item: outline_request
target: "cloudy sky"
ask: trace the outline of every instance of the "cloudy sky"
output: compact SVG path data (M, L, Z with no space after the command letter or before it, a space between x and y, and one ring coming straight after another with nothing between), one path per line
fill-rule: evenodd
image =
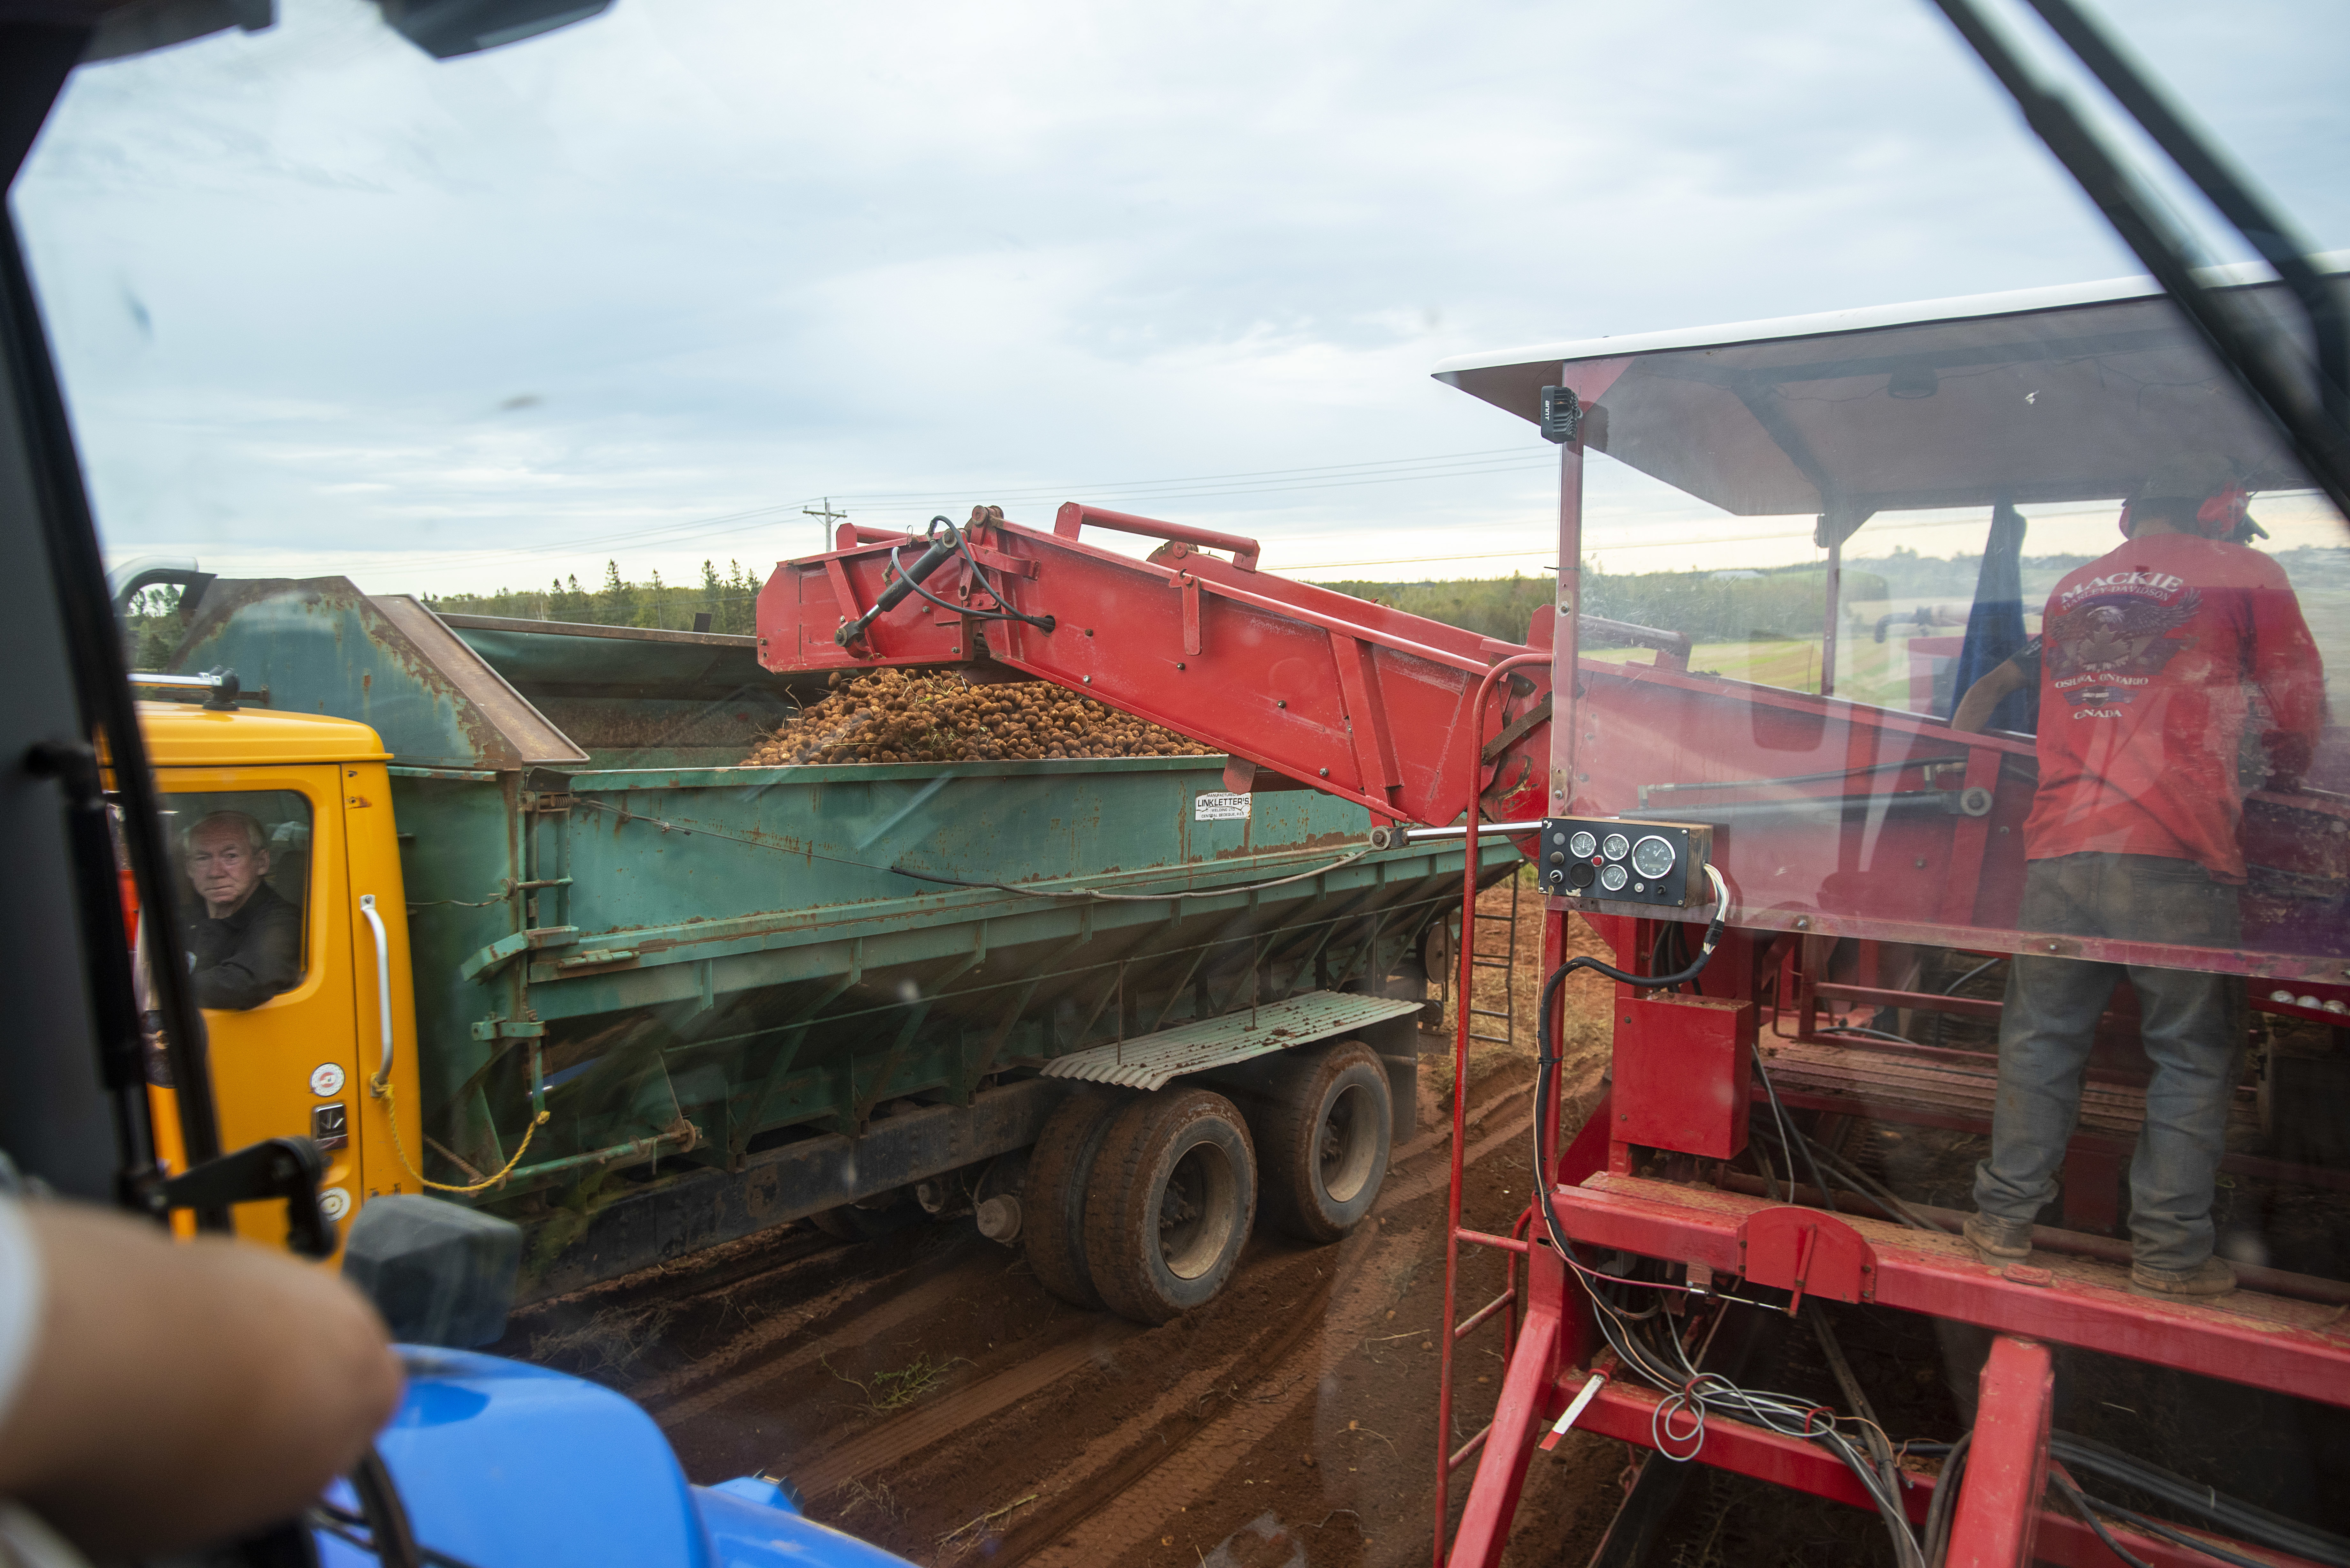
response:
M1553 557L1554 463L1529 426L1428 379L1440 358L1513 346L2111 277L2137 270L1926 0L1588 5L1326 0L1176 6L774 4L771 0L619 0L605 17L502 52L437 65L385 29L366 0L281 0L278 26L80 71L12 196L50 320L109 554L187 553L230 573L348 573L377 592L543 586L553 572L691 577L705 556L764 566L816 545L821 497L862 521L909 524L987 499L1032 522L1071 497L1258 535L1274 570L1401 578L1537 570ZM2110 0L2106 15L2324 246L2350 245L2350 113L2339 90L2350 9L2319 0ZM1593 546L1614 571L1803 559L1809 523L1676 514L1598 462ZM2104 514L2036 525L2033 548L2104 547ZM1969 548L1979 524L1902 535L1929 555Z

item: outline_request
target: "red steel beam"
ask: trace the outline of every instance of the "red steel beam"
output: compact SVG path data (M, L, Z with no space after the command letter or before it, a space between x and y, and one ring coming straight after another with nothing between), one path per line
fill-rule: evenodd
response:
M2350 1406L2350 1328L2336 1307L2239 1292L2214 1303L2189 1303L2138 1296L2123 1287L2121 1270L2086 1261L2054 1258L2052 1269L1995 1270L1979 1262L1961 1239L1848 1215L1841 1221L1861 1233L1877 1255L1871 1298L1878 1304L2064 1344L2334 1405ZM1752 1213L1776 1206L1744 1195L1604 1173L1553 1194L1562 1225L1577 1240L1669 1261L1702 1262L1724 1277L1743 1273L1739 1229Z
M2044 1345L2003 1334L1995 1340L1981 1376L1978 1415L1952 1524L1948 1563L1954 1568L2027 1568L2033 1558L2041 1495L2046 1483L2053 1399L2053 1361Z

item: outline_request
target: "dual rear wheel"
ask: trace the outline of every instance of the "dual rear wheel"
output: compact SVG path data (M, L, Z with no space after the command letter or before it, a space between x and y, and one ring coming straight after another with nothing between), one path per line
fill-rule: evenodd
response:
M1066 1300L1155 1324L1205 1304L1227 1283L1259 1211L1282 1230L1309 1242L1336 1241L1369 1211L1387 1168L1391 1112L1386 1075L1376 1055L1357 1041L1297 1050L1231 1097L1195 1083L1179 1083L1153 1094L1082 1088L1055 1111L1032 1153L1026 1195L1031 1222L1024 1236L1027 1257L1040 1282Z

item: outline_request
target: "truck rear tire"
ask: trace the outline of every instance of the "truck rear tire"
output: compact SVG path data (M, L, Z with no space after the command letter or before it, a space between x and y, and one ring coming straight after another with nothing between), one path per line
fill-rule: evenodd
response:
M1233 1103L1211 1090L1178 1085L1141 1097L1122 1110L1107 1132L1096 1165L1095 1190L1086 1214L1086 1256L1094 1285L1109 1309L1136 1321L1159 1324L1204 1304L1217 1294L1232 1274L1249 1233L1256 1201L1255 1158L1246 1123Z
M1076 1306L1095 1311L1104 1305L1087 1264L1085 1240L1088 1196L1097 1156L1111 1124L1134 1096L1088 1085L1075 1092L1053 1112L1030 1153L1023 1202L1022 1244L1031 1270L1049 1292Z
M1369 1212L1383 1181L1390 1153L1393 1102L1385 1066L1367 1045L1348 1039L1323 1048L1300 1048L1274 1076L1264 1097L1250 1107L1262 1170L1263 1214L1277 1229L1300 1240L1322 1244L1340 1240Z

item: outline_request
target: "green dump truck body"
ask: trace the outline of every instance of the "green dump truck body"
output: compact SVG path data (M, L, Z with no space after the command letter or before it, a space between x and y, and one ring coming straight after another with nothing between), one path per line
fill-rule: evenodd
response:
M538 1106L550 1116L507 1180L473 1199L536 1224L536 1290L564 1288L800 1214L863 1199L1025 1145L1067 1085L1039 1072L1071 1053L1257 1009L1307 992L1420 997L1422 940L1461 896L1460 846L1364 852L1364 810L1306 790L1256 795L1247 818L1203 820L1196 797L1222 788L1220 756L762 768L726 765L822 690L758 670L752 639L449 617L332 579L214 583L199 604L175 668L231 667L276 708L368 722L389 747L409 909L428 1176L454 1182L504 1167ZM1487 876L1516 864L1513 849L1488 846Z

